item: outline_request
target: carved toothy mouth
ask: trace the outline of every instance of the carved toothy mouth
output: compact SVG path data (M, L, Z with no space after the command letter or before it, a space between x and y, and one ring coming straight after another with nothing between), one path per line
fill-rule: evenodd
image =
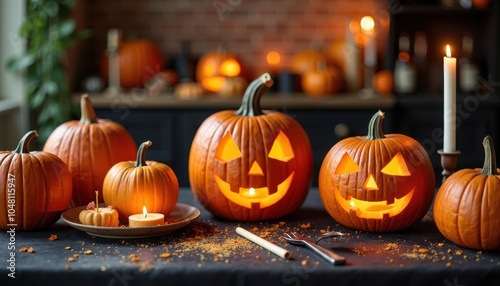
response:
M284 181L277 185L277 190L274 194L269 194L269 187L253 188L240 187L238 192L233 192L231 189L231 185L216 175L214 175L215 180L219 189L224 195L227 198L234 203L247 208L251 209L253 204L259 204L259 208L265 208L273 205L284 197L289 189L294 175L293 171Z
M338 190L334 190L335 197L340 206L347 212L355 212L358 218L362 218L381 219L385 217L392 217L397 215L403 211L408 205L413 195L415 188L413 188L409 193L404 196L400 198L394 198L394 202L391 204L387 204L387 201L366 201L354 198L348 194L347 199L343 197Z

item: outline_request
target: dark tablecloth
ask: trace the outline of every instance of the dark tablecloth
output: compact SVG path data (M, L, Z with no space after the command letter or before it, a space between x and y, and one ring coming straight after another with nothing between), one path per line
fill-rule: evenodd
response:
M393 233L375 233L356 231L339 225L324 211L317 189L312 188L302 207L290 216L273 221L249 223L222 220L215 218L195 201L190 189L182 189L179 202L195 206L201 210L202 215L193 223L168 235L152 238L124 240L95 237L71 227L61 220L47 230L30 232L15 232L15 278L9 277L9 235L4 230L0 238L0 285L127 285L223 285L444 285L448 286L469 285L500 285L500 253L472 250L460 247L447 240L439 233L430 214L411 229ZM321 231L332 229L342 231L347 235L337 240L331 238L320 241L321 245L331 249L347 258L347 264L343 266L331 266L306 248L289 245L280 237L285 231L295 231L315 238ZM291 251L292 259L284 260L234 233L237 225L247 229ZM34 247L35 253L19 252L21 247ZM58 240L48 240L53 233L58 236ZM83 254L90 249L92 254Z

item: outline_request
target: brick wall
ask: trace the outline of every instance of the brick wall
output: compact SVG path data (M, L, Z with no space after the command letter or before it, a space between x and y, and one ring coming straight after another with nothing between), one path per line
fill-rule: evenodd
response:
M179 52L182 42L190 42L192 54L197 57L210 50L216 49L220 43L225 43L229 49L240 57L250 76L256 75L266 69L265 57L268 51L275 50L282 55L282 63L286 64L295 53L308 48L312 44L318 44L326 49L333 41L344 37L346 21L348 17L358 19L367 14L377 15L387 6L387 0L235 0L86 0L82 10L87 15L83 25L92 30L92 37L85 42L85 61L81 63L83 69L78 74L83 77L98 71L98 58L105 49L107 29L120 28L125 36L134 36L148 38L156 44L166 59L169 60ZM384 46L384 37L378 37L379 48Z

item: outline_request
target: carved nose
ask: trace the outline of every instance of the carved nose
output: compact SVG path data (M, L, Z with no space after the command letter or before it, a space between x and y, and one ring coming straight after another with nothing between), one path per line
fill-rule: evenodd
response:
M257 162L258 161L254 161L254 163L252 165L248 174L251 175L259 175L263 176L263 172L261 168Z
M368 190L378 190L378 187L376 182L371 173L370 173L368 177L365 181L363 187L363 189Z

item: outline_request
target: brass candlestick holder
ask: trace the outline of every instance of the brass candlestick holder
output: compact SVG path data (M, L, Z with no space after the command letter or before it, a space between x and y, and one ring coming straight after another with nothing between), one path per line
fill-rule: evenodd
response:
M438 150L438 154L442 155L441 156L441 165L443 169L442 173L441 174L443 175L442 182L443 183L450 175L454 173L455 168L457 164L458 156L458 155L462 153L460 151L444 152L444 150Z

